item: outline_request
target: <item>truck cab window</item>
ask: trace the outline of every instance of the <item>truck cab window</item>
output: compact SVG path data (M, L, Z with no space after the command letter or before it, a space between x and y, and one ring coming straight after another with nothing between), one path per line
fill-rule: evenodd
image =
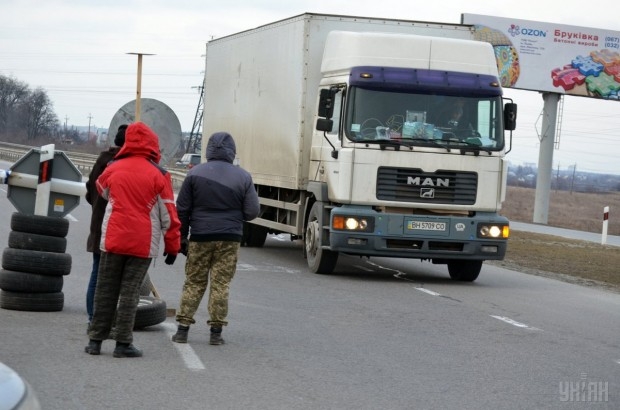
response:
M347 109L345 128L345 136L352 141L370 143L387 139L408 144L424 146L444 144L469 146L473 145L492 150L503 149L503 131L501 127L501 108L499 96L482 96L427 94L413 90L376 90L357 87L351 87Z

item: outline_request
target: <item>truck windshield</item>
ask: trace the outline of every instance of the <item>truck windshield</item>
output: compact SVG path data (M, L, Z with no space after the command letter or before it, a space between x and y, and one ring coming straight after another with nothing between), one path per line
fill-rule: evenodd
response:
M476 147L486 151L501 150L504 146L504 134L502 128L501 96L487 96L443 95L394 90L389 91L363 88L355 86L350 88L346 111L345 134L348 139L354 142L379 143L387 142L421 146Z

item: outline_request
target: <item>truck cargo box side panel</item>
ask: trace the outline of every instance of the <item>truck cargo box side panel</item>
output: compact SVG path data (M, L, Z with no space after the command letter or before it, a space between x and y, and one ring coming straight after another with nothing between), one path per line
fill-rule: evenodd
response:
M231 133L236 142L239 164L252 173L255 183L285 187L295 187L299 186L302 136L306 69L303 21L299 20L250 33L244 33L209 43L207 47L203 136L208 136L215 132L225 130Z

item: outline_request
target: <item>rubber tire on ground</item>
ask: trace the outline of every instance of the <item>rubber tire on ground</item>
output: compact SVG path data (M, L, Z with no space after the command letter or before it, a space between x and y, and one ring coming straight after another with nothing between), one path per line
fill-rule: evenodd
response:
M64 253L66 251L67 243L67 239L63 237L59 237L29 233L27 232L12 231L9 233L8 244L9 248L41 251L48 252Z
M37 215L32 215L16 212L12 214L11 221L11 229L15 231L58 237L66 237L69 227L69 222L67 219L60 217L53 217Z
M2 257L2 268L13 271L34 273L43 275L62 276L67 275L71 272L72 259L70 254L64 253L45 252L39 251L19 249L5 248Z
M63 292L43 293L13 292L2 290L0 293L0 308L11 310L48 312L61 311L64 305L64 296Z
M141 296L136 313L134 325L134 329L138 330L150 326L156 325L165 321L167 316L167 307L165 301L161 299L148 296Z
M320 217L320 213L322 209L320 202L315 202L312 207L309 214L304 241L305 250L308 266L312 272L319 274L331 274L335 268L339 253L322 249L322 221Z
M471 282L475 281L478 277L481 270L482 265L483 261L479 260L450 260L447 264L450 277L454 280L464 282Z
M141 285L139 293L140 296L149 296L151 295L152 285L149 274L147 273Z
M62 289L64 280L62 276L56 276L42 275L31 273L6 270L2 269L0 272L0 289L13 292L42 293L53 293L60 292Z
M243 243L248 247L262 247L265 243L268 232L268 228L263 226L250 223L244 221L243 230Z

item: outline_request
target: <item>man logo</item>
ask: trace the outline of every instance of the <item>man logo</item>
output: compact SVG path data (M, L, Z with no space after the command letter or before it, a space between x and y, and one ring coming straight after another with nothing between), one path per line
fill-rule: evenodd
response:
M435 189L433 188L421 188L420 191L420 197L422 198L431 199L435 197Z

